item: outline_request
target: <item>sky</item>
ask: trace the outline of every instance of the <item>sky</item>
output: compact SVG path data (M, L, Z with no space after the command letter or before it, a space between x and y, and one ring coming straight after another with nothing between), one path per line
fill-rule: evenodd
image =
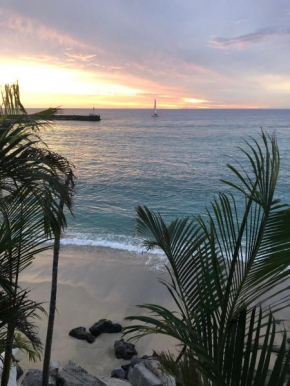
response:
M47 107L51 106L96 108L152 108L155 97L159 108L290 108L290 0L71 0L0 0L0 84L19 82L22 102L27 107Z

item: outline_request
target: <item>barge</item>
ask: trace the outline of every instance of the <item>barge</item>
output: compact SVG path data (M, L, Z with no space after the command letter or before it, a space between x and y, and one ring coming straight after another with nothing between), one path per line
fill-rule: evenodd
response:
M83 115L60 115L60 114L52 115L52 116L48 118L51 120L71 121L99 121L101 120L100 115L95 114Z

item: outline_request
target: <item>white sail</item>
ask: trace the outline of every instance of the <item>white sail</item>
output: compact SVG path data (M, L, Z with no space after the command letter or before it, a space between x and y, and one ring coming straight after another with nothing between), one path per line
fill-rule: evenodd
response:
M158 117L157 110L157 106L156 99L154 99L154 112L150 115L154 118Z

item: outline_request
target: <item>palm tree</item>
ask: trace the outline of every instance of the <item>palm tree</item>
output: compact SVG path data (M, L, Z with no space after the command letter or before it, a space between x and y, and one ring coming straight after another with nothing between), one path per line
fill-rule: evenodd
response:
M37 310L42 309L40 305L27 299L27 291L21 290L18 283L20 274L32 261L36 254L52 247L45 242L58 236L66 223L64 212L59 210L61 200L71 211L71 190L64 184L64 180L71 172L72 166L65 158L49 150L39 136L39 130L47 121L49 114L54 113L55 109L49 109L41 113L29 115L20 103L19 88L17 84L12 86L6 86L3 96L3 108L0 117L0 228L0 282L1 292L0 303L5 298L7 313L2 315L2 308L0 308L1 332L1 344L5 346L5 355L1 385L6 386L8 382L12 353L16 331L20 331L30 340L33 349L39 350L41 346L31 319L37 317ZM18 342L22 341L17 333Z
M51 355L51 351L53 335L54 324L56 305L57 292L58 270L58 266L60 247L61 233L55 236L54 244L53 259L52 276L51 293L49 314L48 319L47 332L45 348L44 356L43 365L42 386L47 386L49 379L49 371ZM72 172L70 172L66 179L65 184L67 188L71 188L72 191L74 187L74 177ZM59 210L60 214L63 214L64 205L64 201L60 200Z
M134 338L157 333L176 338L181 347L177 359L171 353L161 353L161 361L166 369L175 375L180 385L248 386L255 385L282 386L287 378L290 356L282 321L275 319L275 313L288 306L289 298L290 249L290 209L288 205L282 205L275 195L280 166L279 152L275 136L268 136L262 132L260 142L254 139L246 142L247 150L241 149L245 157L244 162L228 166L234 177L231 181L224 181L233 192L219 194L204 217L177 219L167 226L161 216L144 207L138 207L137 231L145 238L145 246L149 249L157 246L163 250L168 259L169 281L162 281L170 293L176 305L175 313L159 305L147 304L138 306L150 312L149 316L131 316L126 319L137 323L126 328L125 334L133 334ZM274 340L278 338L282 338L278 347ZM271 362L272 373L267 374Z

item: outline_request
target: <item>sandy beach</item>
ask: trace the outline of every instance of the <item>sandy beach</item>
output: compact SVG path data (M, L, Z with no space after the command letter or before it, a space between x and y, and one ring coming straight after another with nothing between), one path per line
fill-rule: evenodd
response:
M110 248L66 246L62 247L59 266L59 274L57 302L57 313L55 323L51 360L60 360L61 367L71 360L82 366L94 375L109 375L112 369L126 362L115 358L113 347L115 340L120 339L121 334L103 334L92 344L69 337L68 333L73 327L83 326L87 328L102 318L110 319L114 322L119 322L125 325L124 318L129 315L137 315L143 313L134 305L146 303L156 303L173 309L173 305L165 287L158 282L158 277L164 278L165 272L153 270L155 258L151 261L146 254L142 255L131 252L115 250ZM50 294L52 251L48 251L38 256L31 266L22 273L21 284L23 288L28 287L32 289L31 296L36 301L45 302L44 306L47 311ZM174 349L174 343L164 336L151 336L140 340L135 344L139 355L151 354L153 350L163 350ZM21 354L17 356L21 361L22 368L42 368L42 362L29 363L27 355ZM41 321L37 321L42 342L45 342L47 318L44 314Z

